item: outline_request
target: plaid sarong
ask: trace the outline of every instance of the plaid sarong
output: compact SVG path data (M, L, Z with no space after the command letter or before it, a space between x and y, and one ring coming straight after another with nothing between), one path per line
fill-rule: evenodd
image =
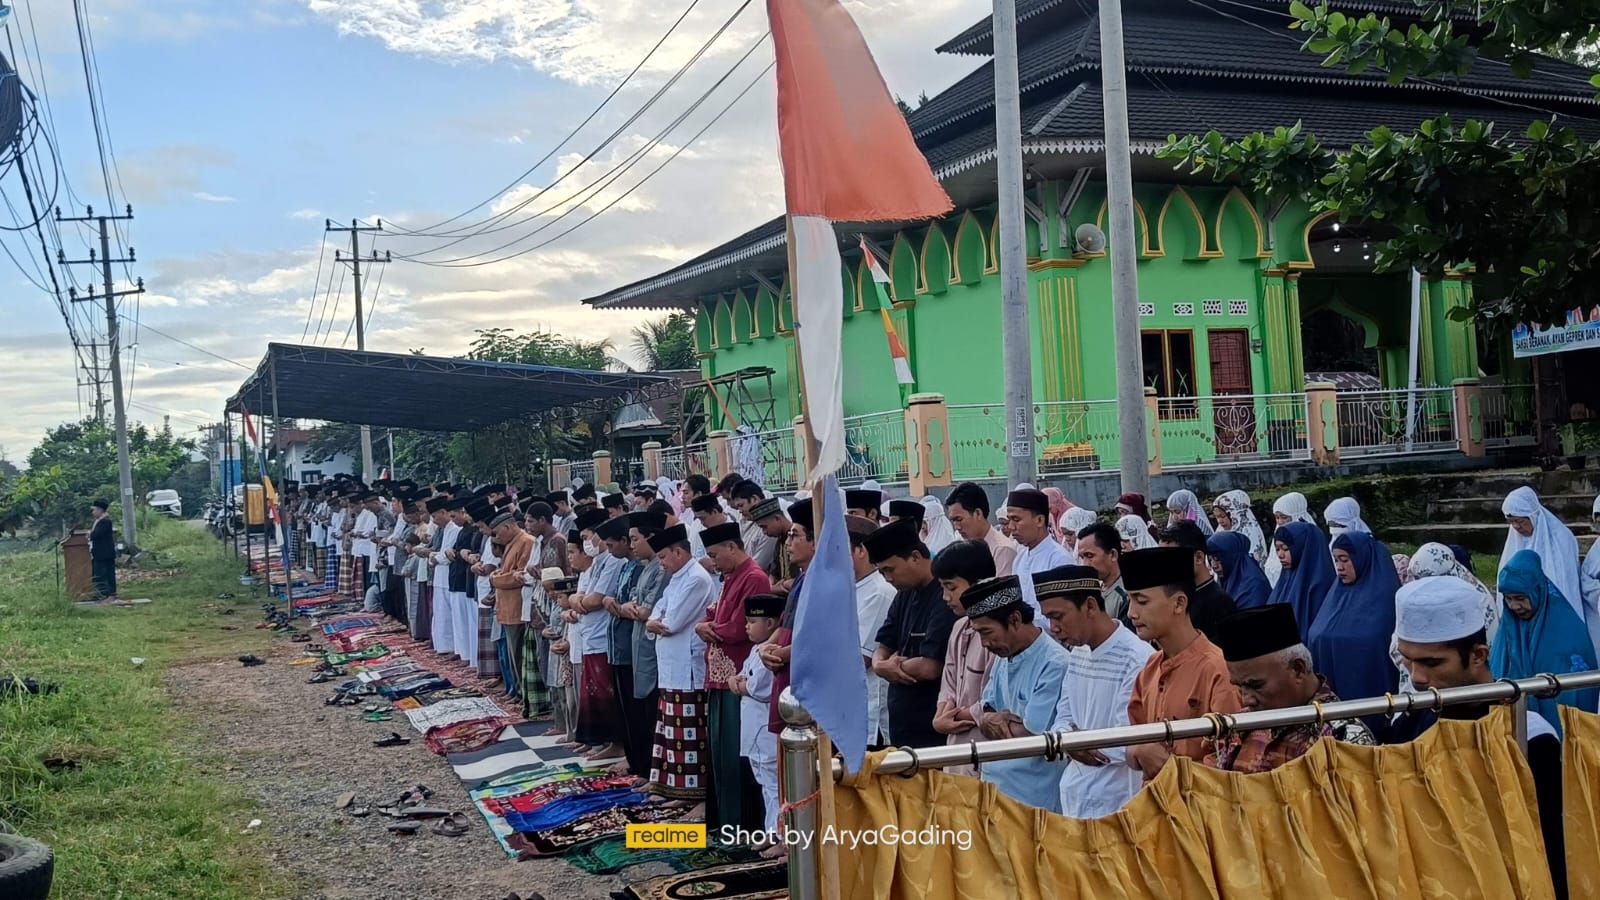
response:
M533 719L543 718L551 713L552 705L549 687L542 676L540 662L547 652L548 642L531 623L523 629L524 638L522 647L516 650L522 654L522 668L519 686L522 698L521 712L524 718Z
M337 559L337 574L336 591L339 595L347 597L352 595L354 579L354 557L348 553L340 553Z
M494 608L481 605L478 601L472 600L476 606L478 639L476 661L476 674L478 678L489 679L499 678L501 674L497 644L492 636L494 629Z
M678 691L662 689L658 700L660 712L657 722L649 781L652 792L676 799L698 800L706 798L708 777L707 728L707 696L705 691Z
M328 551L325 555L324 576L324 590L337 592L339 585L340 566L339 561L340 557Z

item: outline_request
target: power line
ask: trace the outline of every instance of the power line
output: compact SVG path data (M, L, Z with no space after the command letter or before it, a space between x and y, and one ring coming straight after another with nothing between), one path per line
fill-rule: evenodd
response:
M398 229L403 233L421 236L459 220L485 206L514 188L562 149L610 103L654 55L698 4L699 0L692 0L667 30L633 68L587 116L553 148L526 170L494 194L463 212L433 225L414 231ZM468 230L470 225L460 229L452 229L450 233ZM434 234L429 236L442 237L447 235Z
M440 267L473 267L501 263L541 249L574 232L606 212L648 182L700 138L728 112L775 67L776 63L772 61L720 111L693 136L673 152L670 156L638 182L601 208L564 231L538 244L495 259L455 264L447 263L428 263Z
M751 4L752 0L744 0L741 4L683 65L639 108L572 167L557 177L550 185L537 189L531 195L481 224L487 226L496 221L502 221L530 205L589 162L636 122L690 70L721 37L733 23ZM442 245L414 254L401 254L400 258L414 261L417 256L439 252L474 237L520 226L536 219L536 215L523 218L511 223L469 230L464 234L457 230L439 234L408 232L405 236L447 237L460 234Z
M252 367L204 348L143 323L125 314L119 314L119 318L174 342L211 357L248 371L253 371Z
M331 338L332 329L337 321L339 309L342 304L343 290L345 275L347 270L342 266L337 268L339 273L337 288L334 297L332 313L328 321L328 329L325 335L319 337L318 343L326 344L327 339Z
M316 304L317 295L321 284L321 273L326 251L326 232L323 233L316 273L313 284L313 293L308 308L306 321L302 336L302 342L304 342L309 332L312 317Z

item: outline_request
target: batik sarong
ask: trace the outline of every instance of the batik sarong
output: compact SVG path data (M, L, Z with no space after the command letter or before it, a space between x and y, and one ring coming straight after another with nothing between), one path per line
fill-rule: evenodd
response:
M582 675L579 680L577 742L589 745L601 745L621 741L623 737L622 711L616 693L609 662L604 651L584 655L582 661Z
M649 779L651 790L665 796L678 799L702 800L706 797L708 776L706 691L682 691L661 689L651 769Z

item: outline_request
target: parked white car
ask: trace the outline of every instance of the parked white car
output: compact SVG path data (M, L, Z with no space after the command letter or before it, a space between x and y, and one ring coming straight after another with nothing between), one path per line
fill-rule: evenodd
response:
M149 492L146 497L147 503L157 513L180 519L183 515L181 498L176 490L162 489Z

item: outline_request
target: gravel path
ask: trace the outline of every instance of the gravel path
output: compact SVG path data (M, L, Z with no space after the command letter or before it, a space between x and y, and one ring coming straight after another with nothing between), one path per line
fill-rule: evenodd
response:
M424 897L457 900L500 900L515 891L526 899L536 892L551 900L609 900L613 889L667 871L659 866L637 866L618 876L592 876L558 859L517 862L501 851L446 761L428 751L401 715L387 723L362 722L360 708L325 707L328 685L307 685L311 667L286 664L299 655L301 645L279 642L264 666L245 668L231 658L170 669L166 680L176 703L194 725L191 747L204 773L237 787L261 803L254 839L257 852L285 874L279 897L337 900L417 900ZM435 835L426 828L410 837L390 835L384 827L392 820L376 813L360 819L334 807L341 793L355 792L357 806L393 802L405 788L420 782L436 791L431 804L466 812L473 825L466 835L454 838ZM413 740L409 745L379 749L371 743L392 729Z

